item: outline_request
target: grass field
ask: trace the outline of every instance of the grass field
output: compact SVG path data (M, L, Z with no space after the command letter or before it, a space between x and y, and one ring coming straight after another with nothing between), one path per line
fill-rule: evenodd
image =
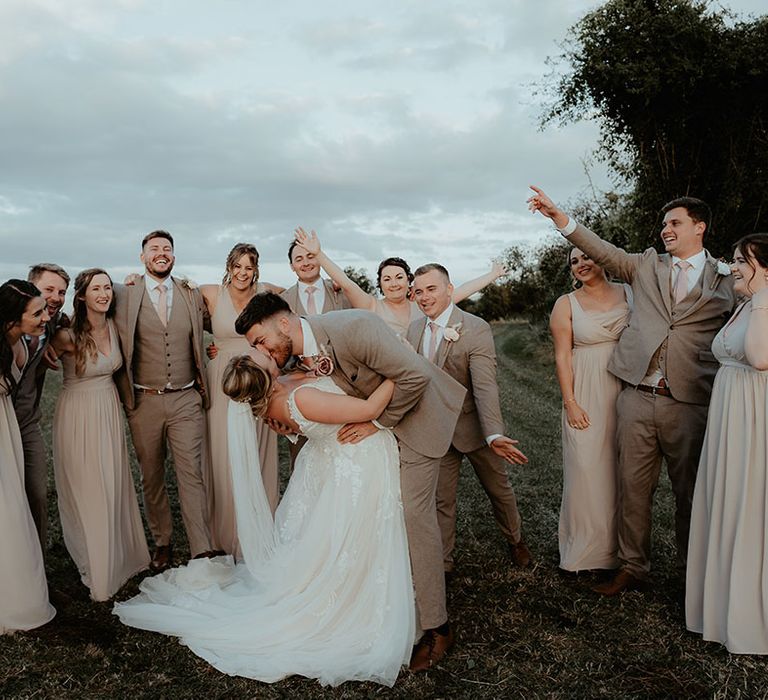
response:
M496 327L502 402L509 433L520 441L531 462L511 472L524 522L524 532L535 558L535 567L524 571L513 569L483 493L467 464L460 483L457 561L457 573L449 589L449 611L458 636L455 648L436 671L414 676L404 673L392 690L372 684L347 684L328 691L312 681L294 678L270 686L220 674L171 638L123 627L111 613L111 603L91 603L65 550L58 523L55 499L51 500L51 536L47 564L50 586L72 597L49 625L32 632L0 638L0 697L77 698L247 698L318 697L523 698L755 698L768 697L768 663L761 657L730 656L720 645L705 642L685 630L681 590L674 571L671 496L665 477L656 498L652 584L645 590L605 600L590 592L590 577L567 581L557 574L557 528L561 486L559 421L560 399L553 373L550 346L525 324L507 324ZM47 440L59 377L48 378L45 397L45 428ZM119 592L118 600L135 595L140 576ZM183 532L176 512L177 533ZM178 546L178 561L185 554Z

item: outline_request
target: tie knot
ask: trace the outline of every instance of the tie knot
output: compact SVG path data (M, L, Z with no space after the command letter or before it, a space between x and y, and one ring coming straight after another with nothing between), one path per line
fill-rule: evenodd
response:
M158 292L162 294L166 291L166 287L165 283L159 283L155 288Z
M430 321L429 320L429 324L430 330L434 333L439 327L439 326L436 322Z
M306 287L306 293L310 295L317 291L317 289L314 285L310 285Z
M692 267L692 264L686 260L681 260L676 263L679 268L683 271L687 271L688 269Z

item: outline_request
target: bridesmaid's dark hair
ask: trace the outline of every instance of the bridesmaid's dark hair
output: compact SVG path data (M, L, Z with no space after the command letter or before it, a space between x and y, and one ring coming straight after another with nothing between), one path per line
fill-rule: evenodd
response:
M255 287L258 283L259 275L259 253L254 245L247 243L238 243L232 248L227 257L225 267L226 268L222 283L225 286L230 284L232 279L231 271L235 263L244 255L248 256L254 268L254 275L250 285Z
M747 288L750 289L750 284L757 271L753 261L757 262L763 269L768 269L768 233L753 233L745 236L738 240L733 247L734 253L737 248L741 251L752 270L752 275L747 283Z
M382 271L385 267L392 266L398 267L404 270L408 283L409 288L414 280L414 276L407 262L401 258L397 257L390 257L380 262L377 272L377 288L383 293L381 286Z
M11 392L15 389L16 383L12 375L13 352L6 335L13 325L21 321L23 315L31 299L42 295L36 286L30 282L18 279L11 279L0 286L0 377Z
M85 370L86 361L89 355L93 361L97 361L98 353L96 344L90 333L91 325L87 317L87 309L84 297L89 285L95 276L101 274L106 275L112 284L111 278L107 272L99 268L89 268L79 273L75 280L73 305L74 309L71 327L74 344L75 370L77 376L82 376ZM112 300L106 314L107 318L114 316L116 301L113 290Z

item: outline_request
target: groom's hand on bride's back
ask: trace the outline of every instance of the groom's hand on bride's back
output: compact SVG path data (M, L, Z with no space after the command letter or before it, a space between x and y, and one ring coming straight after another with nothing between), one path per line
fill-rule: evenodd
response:
M263 419L270 429L279 434L285 436L292 435L296 434L294 430L289 426L282 423L272 418L267 417Z

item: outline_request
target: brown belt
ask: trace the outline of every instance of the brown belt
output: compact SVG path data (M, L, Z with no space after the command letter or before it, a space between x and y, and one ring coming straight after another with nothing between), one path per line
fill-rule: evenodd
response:
M641 384L634 387L636 390L657 395L668 397L672 396L671 392L669 388L665 386L655 386L645 385Z
M184 391L195 388L193 386L189 386L191 387L177 388L152 389L148 388L134 387L135 391L145 394L154 395L162 395L171 393L175 393Z

